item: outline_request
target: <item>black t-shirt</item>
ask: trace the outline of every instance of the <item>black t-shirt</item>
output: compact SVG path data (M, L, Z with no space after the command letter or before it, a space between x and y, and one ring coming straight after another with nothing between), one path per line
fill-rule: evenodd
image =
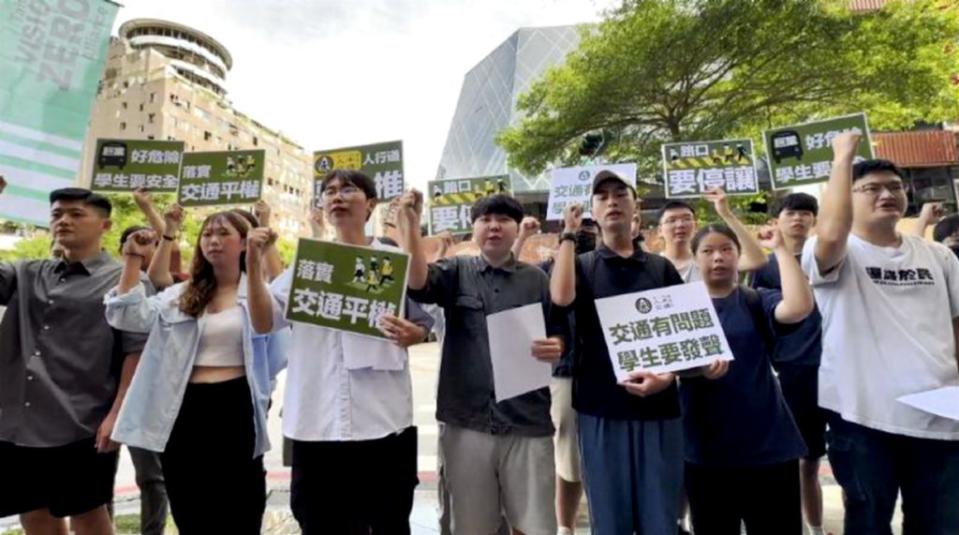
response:
M601 298L649 290L667 286L683 284L682 278L670 262L662 257L645 253L638 247L631 257L622 257L603 245L595 251L578 255L576 263L576 298L573 304L575 317L577 346L573 370L573 406L577 411L600 417L633 420L656 420L680 417L678 391L675 384L660 393L644 398L630 394L617 382L594 301Z

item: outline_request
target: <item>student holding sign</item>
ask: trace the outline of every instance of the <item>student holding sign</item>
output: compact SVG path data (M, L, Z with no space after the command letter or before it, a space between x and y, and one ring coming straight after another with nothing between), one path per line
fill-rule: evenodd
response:
M124 266L119 285L105 297L107 321L116 328L151 333L117 421L113 440L159 453L172 514L181 534L221 532L252 534L260 531L266 496L263 454L270 448L265 425L272 380L285 363L283 355L270 352L269 337L257 333L269 333L279 323L273 316L274 307L260 268L264 249L277 236L268 229L253 229L235 212L220 212L210 215L202 225L194 257L190 281L173 286L156 296L146 297L139 271L152 237L135 233L123 246Z
M441 422L440 443L446 486L450 497L453 533L488 534L496 532L503 514L515 533L552 535L557 532L554 504L555 488L553 433L548 386L497 402L487 316L530 305L542 307L544 316L550 317L549 280L540 268L517 261L511 250L523 216L522 206L513 198L499 194L483 198L472 207L473 236L482 253L477 257L453 256L428 265L421 246L420 225L421 195L410 191L401 198L398 218L405 249L411 254L409 283L410 295L418 301L438 304L444 309L446 320L437 402L437 419ZM558 317L547 323L547 338L534 340L526 358L549 362L559 361L564 344L558 336L566 329Z
M770 368L775 336L789 332L813 310L812 293L798 262L786 249L779 229L765 231L765 246L775 251L782 282L782 292L764 289L756 290L738 285L738 266L741 245L735 234L725 225L710 225L697 232L691 241L696 260L735 358L724 377L710 382L700 378L683 378L681 387L686 445L686 488L690 504L694 532L705 535L739 534L741 523L745 523L747 533L801 535L802 529L798 460L807 451Z
M959 383L956 340L959 329L959 261L948 248L895 230L908 202L901 171L888 160L868 160L852 165L860 145L860 134L848 132L833 139L834 157L829 182L822 199L817 235L806 242L802 255L803 268L810 277L823 318L823 350L819 376L819 405L828 411L828 456L836 478L845 491L845 534L888 534L897 498L901 493L904 534L943 535L959 532L959 423L900 403L897 398Z
M573 370L573 406L577 413L585 489L589 500L592 528L600 534L676 532L682 480L682 430L678 393L674 373L632 372L628 381L618 385L595 303L596 299L682 284L681 276L665 258L643 252L633 240L630 227L637 207L636 190L618 174L606 170L595 175L591 188L593 215L601 229L602 243L597 250L576 256L575 251L576 233L582 224L582 208L577 205L567 207L564 217L565 225L550 282L553 304L574 307L577 350ZM722 376L724 363L718 363L707 371L711 377Z
M291 509L305 535L333 533L410 534L409 520L417 479L417 432L413 424L412 390L407 347L425 340L433 320L407 298L405 319L388 314L381 316L379 327L389 338L375 338L328 327L300 322L293 323L283 414L283 435L292 440ZM394 252L396 248L367 236L363 228L378 203L376 183L360 171L332 170L319 182L318 189L326 222L335 232L335 242ZM295 276L295 265L275 280L270 290L285 311Z

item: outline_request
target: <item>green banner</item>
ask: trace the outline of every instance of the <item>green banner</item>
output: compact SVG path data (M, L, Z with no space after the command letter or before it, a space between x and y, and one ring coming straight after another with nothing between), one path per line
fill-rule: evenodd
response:
M210 152L183 153L180 181L177 197L182 206L201 206L247 204L255 202L261 198L265 161L265 149L246 151Z
M430 234L436 234L447 231L455 235L466 234L472 232L472 223L470 215L473 204L482 198L489 195L503 193L508 195L512 194L511 180L509 174L496 176L435 181L429 181L427 187L430 198L429 220L430 224Z
M381 143L314 152L314 198L319 202L320 196L319 187L321 179L330 171L334 169L358 170L375 180L378 202L387 202L401 195L404 189L404 178L402 141Z
M306 323L377 338L387 338L377 327L379 318L386 313L402 318L409 259L407 254L368 247L362 247L301 238L298 244L286 316L291 321Z
M42 1L38 0L0 0L0 175L4 175L9 185L0 199L0 218L44 226L49 222L49 191L74 185L82 164L84 141L105 60L111 27L119 5L103 0Z
M715 141L667 143L662 146L666 198L687 198L700 197L708 190L721 186L728 194L753 194L758 192L759 188L752 141L747 139L732 139Z
M176 192L178 187L181 161L185 143L177 141L98 139L94 156L92 179L92 189L98 191L131 191L141 187L158 192Z
M873 159L873 152L867 118L864 113L856 114L772 129L764 132L764 138L773 189L784 189L802 185L827 181L829 177L833 158L832 140L845 131L856 131L863 134L856 159Z

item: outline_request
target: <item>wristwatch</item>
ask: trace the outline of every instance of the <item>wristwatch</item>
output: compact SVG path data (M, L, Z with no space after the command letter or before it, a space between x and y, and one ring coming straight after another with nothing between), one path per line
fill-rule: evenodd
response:
M560 244L564 241L568 240L574 243L576 242L577 238L576 233L574 232L563 232L560 237Z

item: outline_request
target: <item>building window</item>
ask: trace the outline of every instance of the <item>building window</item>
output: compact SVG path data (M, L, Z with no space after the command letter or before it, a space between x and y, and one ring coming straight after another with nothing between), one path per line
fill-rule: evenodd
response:
M155 92L151 92L150 94L149 101L150 103L154 103L156 100L156 94Z
M152 135L148 135L147 138L149 140L153 140L156 138Z
M209 141L212 139L212 135L211 132L207 131L204 131L204 141Z
M124 110L128 109L128 105L127 102L123 101L125 102L121 102L121 106Z
M255 136L252 137L252 142L253 146L258 146L258 138Z
M144 105L145 104L141 103L139 105L139 111L144 111Z
M152 124L155 122L155 118L156 114L155 113L152 113L148 114L148 123Z
M139 130L141 133L145 132L145 128L143 124L139 125Z
M126 130L127 125L126 122L122 122L119 124L119 128L121 131Z

